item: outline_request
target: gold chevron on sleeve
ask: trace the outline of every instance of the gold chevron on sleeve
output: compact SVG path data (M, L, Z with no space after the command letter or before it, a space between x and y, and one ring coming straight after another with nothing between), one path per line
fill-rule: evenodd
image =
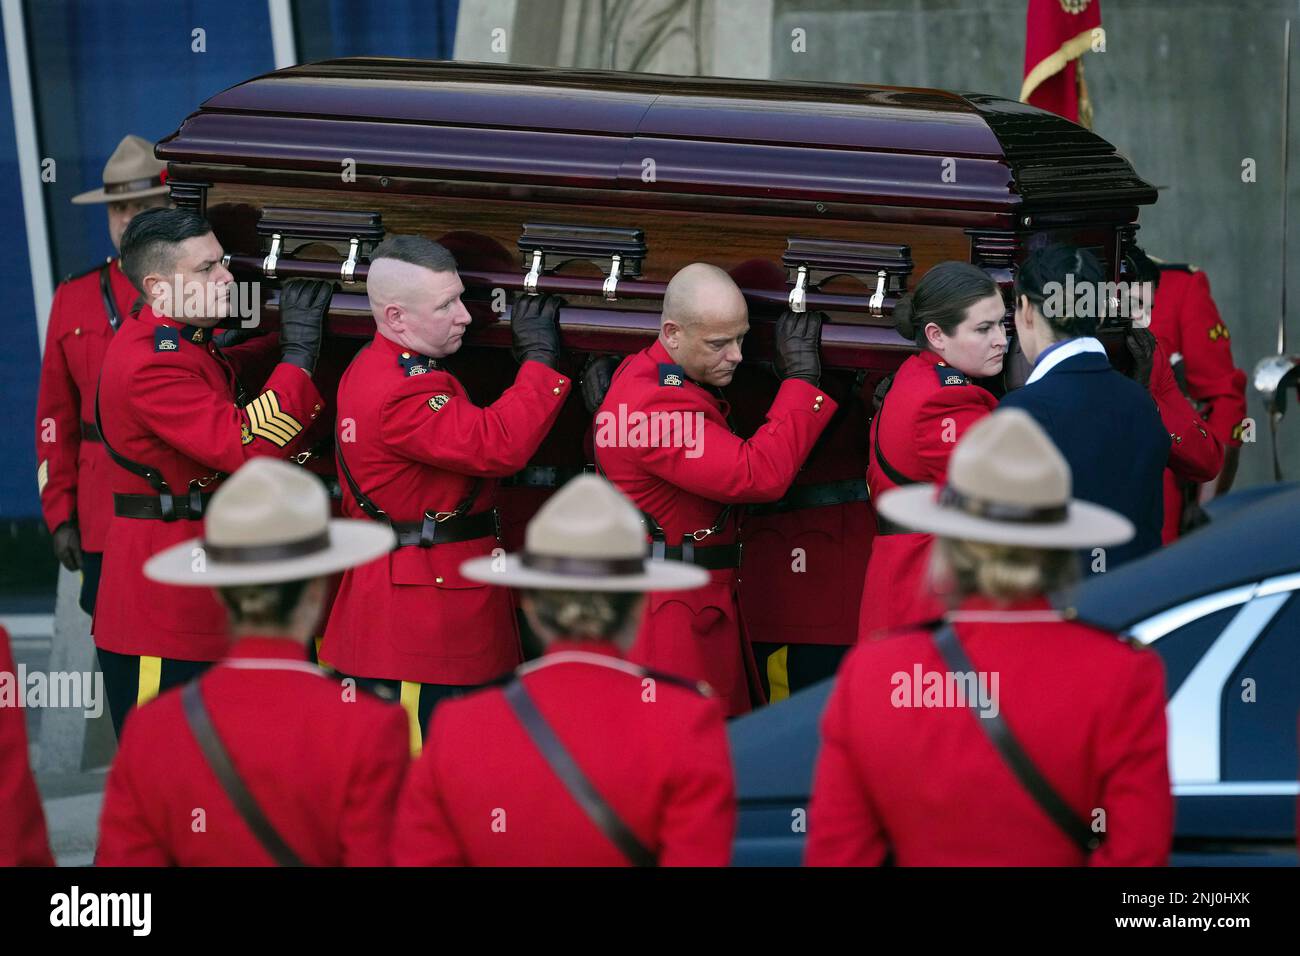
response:
M279 447L284 447L296 437L303 429L302 424L280 408L275 391L269 390L259 395L245 407L249 422L248 428L252 435L266 439Z

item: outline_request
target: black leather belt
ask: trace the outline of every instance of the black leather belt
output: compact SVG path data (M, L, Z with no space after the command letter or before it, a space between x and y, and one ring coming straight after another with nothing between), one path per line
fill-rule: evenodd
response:
M103 440L99 428L93 423L85 421L80 421L81 436L82 440L102 443Z
M912 529L896 524L877 512L877 524L876 537L905 534L915 534L920 533Z
M589 471L594 471L594 467L582 468L551 466L529 466L520 471L499 481L499 487L552 488L558 488L577 476Z
M869 500L869 496L865 480L861 478L856 478L824 483L792 486L783 498L775 502L750 505L747 510L750 515L761 516Z
M737 543L706 546L693 546L688 537L686 546L665 546L659 543L652 543L651 557L655 558L682 561L709 570L720 570L740 568L743 544Z
M435 520L433 513L427 512L422 520L417 522L392 522L391 526L397 537L397 547L419 547L428 548L440 544L471 540L486 537L499 537L499 517L497 511L493 509L475 514L454 516L441 521Z
M202 518L212 494L194 489L183 495L161 494L114 494L114 514L120 517L169 521L180 520L198 520Z

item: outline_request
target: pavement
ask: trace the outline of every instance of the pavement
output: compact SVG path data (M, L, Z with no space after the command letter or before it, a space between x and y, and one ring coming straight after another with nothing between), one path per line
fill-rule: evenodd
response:
M107 766L99 766L81 770L37 771L36 780L42 799L52 851L59 866L92 866ZM25 665L28 671L49 671L53 644L54 596L55 595L15 598L6 597L0 605L0 624L9 632L16 664ZM44 764L41 757L42 722L48 714L41 708L26 708L31 765L40 769Z

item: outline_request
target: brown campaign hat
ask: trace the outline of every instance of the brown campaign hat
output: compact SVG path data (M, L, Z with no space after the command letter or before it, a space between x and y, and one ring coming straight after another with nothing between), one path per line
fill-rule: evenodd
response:
M327 490L313 473L275 458L259 457L248 461L215 492L206 511L203 537L189 539L155 554L144 565L145 577L168 584L210 587L276 583L320 577L373 560L389 552L397 543L390 526L369 520L331 519Z
M1136 530L1129 520L1113 510L1072 498L1072 477L1068 463L1039 424L1021 409L1002 409L983 418L970 427L950 456L945 485L923 484L889 490L877 499L877 510L888 519L913 530L961 540L1049 549L1073 549L1120 544L1132 538Z
M72 204L87 204L119 202L165 194L169 188L164 184L166 164L154 158L154 145L141 137L128 134L119 144L105 165L103 175L103 187L78 194L71 199Z
M707 570L679 561L648 559L646 529L637 508L607 480L591 474L575 477L549 499L527 525L524 552L513 555L487 556L469 560L461 564L461 575L472 580L527 589L640 592L685 590L699 587L710 581Z

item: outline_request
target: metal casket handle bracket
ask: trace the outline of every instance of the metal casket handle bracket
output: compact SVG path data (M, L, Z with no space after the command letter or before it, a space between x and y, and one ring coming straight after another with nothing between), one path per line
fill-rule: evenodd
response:
M807 265L799 265L795 284L789 295L788 302L789 308L793 313L806 313L806 290L808 275Z
M886 270L879 270L877 274L877 286L875 291L869 301L869 308L872 315L878 317L883 316L883 308L885 296L885 290L887 275Z
M340 277L343 283L348 284L355 284L355 270L357 263L357 259L359 248L359 238L354 237L350 239L349 251L347 257L340 266Z
M262 269L265 277L270 278L276 278L276 268L281 248L282 238L279 233L274 233L272 237L270 249L262 264Z
M539 249L533 251L533 255L530 269L524 276L523 284L525 293L529 295L538 295L537 288L543 264L543 251Z
M621 256L616 254L612 256L611 269L610 273L606 278L602 286L602 290L604 298L609 301L614 301L617 297L617 286L621 268Z

